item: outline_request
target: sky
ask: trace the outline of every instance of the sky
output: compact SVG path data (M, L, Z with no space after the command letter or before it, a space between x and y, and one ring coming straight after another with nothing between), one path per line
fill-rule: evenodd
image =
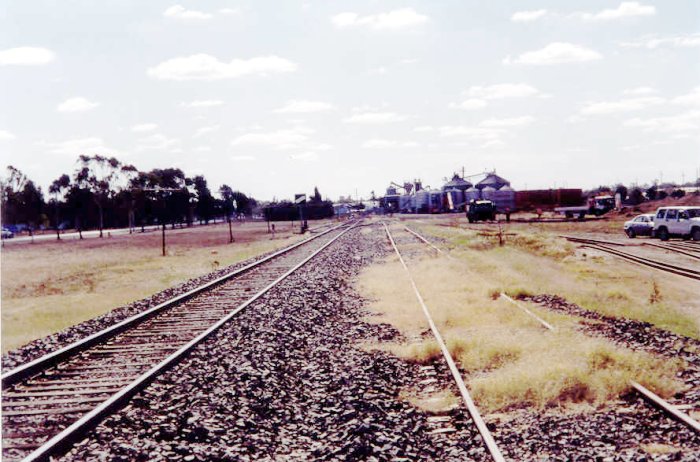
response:
M204 174L212 191L225 183L260 200L281 199L318 188L325 197L382 195L389 182L419 179L435 189L456 170L471 175L494 169L517 189L572 187L693 180L700 170L700 1L694 0L640 1L479 1L473 0L251 1L5 0L0 5L0 160L21 170L44 189L63 173L73 174L79 154L107 154L144 170L179 166L189 176Z

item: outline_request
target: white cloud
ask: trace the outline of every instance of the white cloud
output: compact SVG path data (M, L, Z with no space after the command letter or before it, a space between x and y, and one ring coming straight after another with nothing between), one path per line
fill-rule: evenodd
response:
M587 62L601 59L603 55L593 50L579 45L563 42L553 42L539 50L527 52L523 53L514 60L508 57L503 60L503 64L547 65L580 62Z
M158 125L154 123L146 123L142 124L138 124L131 127L132 132L147 132L152 131L158 128Z
M435 130L436 129L432 126L428 125L424 125L422 126L418 126L413 128L413 131L416 132L431 132Z
M634 111L641 110L652 106L661 104L667 101L663 98L657 97L639 97L635 98L629 98L616 101L605 101L588 103L581 109L580 113L584 115L595 115Z
M194 137L199 137L212 132L216 131L220 129L220 125L215 125L211 126L208 126L200 127L195 133Z
M148 151L153 150L174 152L179 150L180 140L176 138L169 138L168 136L158 133L156 133L140 140L135 149L136 152Z
M253 161L256 159L254 156L246 155L236 155L231 157L231 159L238 162L242 162Z
M205 54L196 54L188 56L174 58L163 62L147 70L147 75L158 80L173 80L177 81L200 80L218 80L235 78L250 75L265 75L273 73L282 73L293 72L297 70L297 64L286 59L273 55L256 57L249 59L234 59L229 62L221 61L213 56Z
M479 147L484 149L495 148L501 148L505 146L507 144L503 141L498 139L492 139L494 140L489 140L481 144Z
M631 42L621 42L620 46L628 48L641 48L654 49L662 47L683 48L700 47L700 33L691 33L678 35L662 37L656 36L647 36Z
M0 141L8 141L16 139L16 136L12 133L8 131L4 130L0 130Z
M406 120L406 116L392 112L379 112L370 111L366 112L359 112L347 118L343 119L343 122L355 124L382 124L398 122Z
M189 102L181 102L180 105L181 107L194 108L202 108L215 107L220 106L224 104L224 102L220 100L196 100Z
M636 96L652 94L656 92L656 90L650 87L642 86L640 87L631 88L623 90L623 94L628 95L632 95Z
M636 118L625 121L623 125L628 127L641 128L651 131L663 132L668 133L688 131L694 133L700 132L700 110L693 110L672 116L649 118Z
M481 99L474 98L470 98L463 101L463 102L456 104L451 102L450 107L463 109L466 110L474 110L483 108L487 106L487 102L485 100Z
M49 152L55 154L71 156L76 156L83 154L94 154L111 155L119 152L107 146L101 137L89 137L83 138L71 139L59 142L49 142L51 143L41 142L37 144L48 148Z
M541 9L539 10L523 11L515 12L511 17L511 22L530 22L534 21L543 17L547 14L547 9Z
M270 132L260 132L246 133L235 138L232 142L232 146L249 145L265 146L280 150L286 150L298 148L304 145L309 141L309 137L315 131L301 127L297 127L292 129L283 129Z
M49 49L37 47L19 47L15 48L0 50L0 66L7 65L44 65L52 62L55 58L55 54Z
M458 104L451 104L450 107L465 109L470 110L482 108L488 106L488 101L493 100L512 98L535 97L544 97L548 96L529 84L521 83L505 83L503 84L496 84L488 86L471 86L463 93L470 98Z
M648 16L652 16L656 14L656 10L654 6L650 5L643 5L637 2L622 2L616 9L605 9L597 13L579 13L578 15L583 19L589 21L605 21L616 20L628 17Z
M163 14L166 17L185 20L204 20L211 19L213 15L211 14L195 10L188 10L180 5L175 5L166 9Z
M465 92L469 97L490 100L496 99L515 98L525 97L544 96L539 90L525 83L506 83L504 84L498 84L487 86L472 86Z
M239 9L231 8L223 8L219 10L219 13L223 15L236 15L240 13L240 11Z
M677 97L672 100L673 103L684 105L695 106L700 106L700 86L693 89L690 93L683 95Z
M442 137L463 137L471 139L486 140L498 139L502 135L502 130L489 127L456 126L443 126L439 128L439 132Z
M415 142L404 142L395 140L385 139L372 139L365 141L362 145L363 148L372 149L401 148L412 148L420 146Z
M483 121L479 123L479 127L492 128L505 128L525 126L531 124L535 119L531 116L523 116L519 117L494 119L488 119Z
M206 145L204 146L199 146L195 148L195 151L198 152L208 152L212 151L212 150L211 146Z
M73 97L75 98L70 98L61 103L57 107L57 111L62 112L82 112L87 111L99 106L99 103L93 102L83 97Z
M288 157L292 160L309 162L317 160L319 157L317 153L312 151L305 151L307 152L302 152L297 154L293 154Z
M324 112L333 109L333 105L332 104L320 101L298 100L290 100L282 107L274 110L275 113L307 113Z
M422 15L418 13L412 8L402 8L384 13L362 16L356 13L350 12L341 13L331 17L331 21L336 28L364 27L375 30L398 30L417 26L425 23L429 20L428 16Z

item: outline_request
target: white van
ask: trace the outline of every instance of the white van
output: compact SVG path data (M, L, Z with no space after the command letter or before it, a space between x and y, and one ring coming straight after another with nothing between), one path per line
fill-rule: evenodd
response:
M665 241L672 237L680 237L687 240L691 238L695 241L700 241L700 206L692 207L662 207L657 209L654 222L653 236Z

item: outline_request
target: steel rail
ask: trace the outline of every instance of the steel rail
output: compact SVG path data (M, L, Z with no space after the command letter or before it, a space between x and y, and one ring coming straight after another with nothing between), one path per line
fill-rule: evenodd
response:
M667 264L654 260L638 256L612 249L601 244L589 243L582 243L584 247L586 247L605 252L618 257L638 264L656 269L692 279L700 280L700 271L669 264Z
M69 450L73 443L80 438L89 430L95 426L104 418L119 409L134 395L147 386L162 373L175 365L197 346L217 331L239 313L297 270L302 267L354 227L354 225L344 230L274 281L247 300L203 332L126 386L101 404L46 442L22 460L23 462L44 461L50 461L52 457L63 454Z
M553 331L555 327L552 326L543 319L526 307L518 303L504 292L500 292L499 296L510 302L512 304L516 306L538 322ZM425 237L405 226L404 225L405 230L441 254L452 260L456 260L453 256L442 249L441 249L429 241Z
M562 236L570 241L582 244L583 246L602 251L641 265L672 273L689 278L700 280L700 271L692 269L664 263L648 258L642 257L618 250L607 247L607 245L620 245L624 246L623 244L613 243L592 239Z
M648 402L687 426L697 433L700 433L700 423L688 415L682 412L673 405L635 381L631 379L628 383L633 388ZM550 331L554 331L555 327L540 318L525 307L518 303L506 294L501 291L501 296L518 306L539 321L541 325ZM446 255L451 256L431 243L421 235L405 227L411 233L422 241Z
M670 245L663 245L652 243L645 242L643 245L662 249L667 250L688 256L688 257L696 259L700 259L700 254L696 253L690 253L693 252L698 252L693 250L687 250L683 247L678 247Z
M236 276L246 272L295 249L347 224L344 223L309 238L288 246L261 259L233 271L184 293L163 302L156 306L139 313L73 343L22 365L3 374L1 380L3 389L48 368L53 366L82 351L122 332L141 322L146 320L166 309L181 303Z
M451 374L457 385L461 395L469 413L490 453L495 462L506 462L502 454L479 412L450 353L429 311L408 267L405 262L386 224L383 223L387 235L403 267L407 274L412 287L418 301L427 319L433 334L449 367Z

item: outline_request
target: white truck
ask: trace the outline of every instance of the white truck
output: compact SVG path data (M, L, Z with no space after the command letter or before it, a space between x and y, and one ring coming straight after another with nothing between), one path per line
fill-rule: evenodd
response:
M596 216L600 216L615 208L615 200L613 196L607 195L603 196L597 196L589 198L586 204L580 206L558 207L554 208L555 213L564 214L568 218L574 218L575 215L582 221L587 214Z
M694 206L684 207L674 206L672 207L662 207L657 209L654 220L653 236L665 241L672 237L679 237L685 239L692 239L695 241L700 241L700 206Z

